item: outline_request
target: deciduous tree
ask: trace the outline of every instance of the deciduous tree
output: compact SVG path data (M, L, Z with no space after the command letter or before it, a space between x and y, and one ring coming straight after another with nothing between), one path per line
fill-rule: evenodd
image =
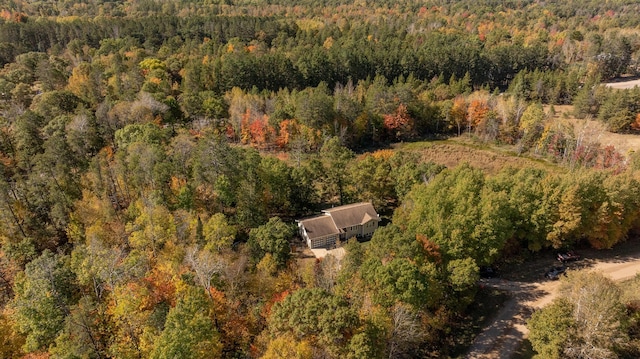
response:
M266 351L262 357L264 359L309 359L313 358L313 351L310 345L305 341L299 341L288 335L284 335L276 338L270 341Z
M576 334L576 323L573 314L574 309L573 305L564 298L554 300L551 304L540 310L533 313L527 324L530 332L529 337L533 348L537 353L537 357L553 359L559 359L564 357L564 351L568 343Z
M624 333L624 307L620 299L621 291L612 280L599 273L584 271L574 271L568 273L567 280L563 281L559 291L560 295L573 305L572 317L576 324L576 338L565 345L564 352L568 357L587 358L613 358L617 357L614 352L617 345L621 345L627 339Z
M217 357L221 355L222 346L219 340L219 335L213 324L213 320L210 316L211 311L208 299L201 288L188 287L178 300L175 307L170 310L167 316L164 328L155 345L150 357L154 359L191 358L206 358Z
M14 289L15 295L12 305L15 310L15 319L20 331L26 335L26 342L24 348L27 352L47 349L54 341L64 326L65 317L69 314L69 308L73 303L76 290L74 284L75 278L67 263L67 257L45 250L42 255L26 265L25 271L17 276Z
M385 128L395 140L408 139L415 135L415 122L408 112L406 104L400 104L393 114L387 114L383 116L384 120L383 121Z
M230 249L236 236L237 230L233 225L229 224L226 217L221 213L216 213L207 219L203 226L202 231L204 241L204 248L212 252L221 252L227 249Z
M253 251L252 256L257 263L267 253L271 254L278 268L283 268L286 264L290 256L291 249L289 244L289 240L293 234L293 229L289 225L285 223L278 217L272 217L267 223L257 228L251 229L249 237L249 244Z
M326 351L334 356L338 356L343 353L350 338L357 328L358 318L354 311L345 300L318 288L311 289L301 289L287 296L283 301L276 303L272 309L271 315L268 319L270 333L277 336L289 334L298 340L307 340L313 345L321 350Z

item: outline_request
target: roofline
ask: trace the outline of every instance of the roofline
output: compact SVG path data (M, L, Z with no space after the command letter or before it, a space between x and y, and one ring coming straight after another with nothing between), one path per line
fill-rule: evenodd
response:
M322 218L328 215L325 213L320 213L322 214L318 214L310 216L295 220L295 222L297 222L299 223L303 221L319 218Z
M357 203L353 203L345 205L337 206L338 207L333 207L321 210L321 212L326 213L333 210L341 210L350 208L354 207L368 204L372 206L373 206L373 203L371 202L359 202ZM375 206L374 209L375 211Z

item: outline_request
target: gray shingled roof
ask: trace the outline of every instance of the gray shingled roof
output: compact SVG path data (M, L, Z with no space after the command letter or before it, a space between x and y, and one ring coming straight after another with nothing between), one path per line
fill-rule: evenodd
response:
M328 213L332 217L336 227L340 229L345 228L350 226L361 225L373 219L379 221L379 217L372 204L367 202L353 204L336 207L322 211Z
M304 227L310 240L313 239L322 237L333 234L338 234L340 233L338 229L335 225L331 217L326 215L322 215L318 216L305 219L299 221Z

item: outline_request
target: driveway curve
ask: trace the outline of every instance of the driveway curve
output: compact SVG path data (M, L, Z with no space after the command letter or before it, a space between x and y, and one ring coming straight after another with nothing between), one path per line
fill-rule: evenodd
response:
M501 279L486 279L481 282L487 286L510 292L512 295L490 324L476 337L466 357L470 359L510 359L526 337L528 333L526 326L526 321L534 310L541 308L548 304L556 297L560 281L540 281L530 282L512 281ZM600 252L598 259L586 259L575 264L575 269L586 269L598 271L616 281L631 279L640 273L640 249L637 242L632 252L613 255L608 258Z

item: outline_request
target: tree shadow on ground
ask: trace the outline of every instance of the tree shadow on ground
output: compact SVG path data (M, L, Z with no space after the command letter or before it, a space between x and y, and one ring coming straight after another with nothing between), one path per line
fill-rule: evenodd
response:
M582 248L575 251L581 256L582 260L564 263L570 270L577 269L584 269L593 268L597 262L622 263L629 262L640 259L640 235L635 235L626 241L617 245L611 249L600 249ZM551 267L562 265L556 258L556 254L560 251L550 249L534 254L532 258L527 260L506 264L500 271L500 276L505 279L513 281L525 282L529 283L547 281L544 275Z

